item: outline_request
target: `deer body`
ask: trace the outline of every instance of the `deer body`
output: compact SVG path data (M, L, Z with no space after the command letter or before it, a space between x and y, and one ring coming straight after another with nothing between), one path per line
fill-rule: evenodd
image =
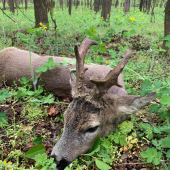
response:
M75 45L76 67L76 79L72 74L70 78L70 82L72 89L73 102L72 101L64 114L64 130L62 136L56 144L52 151L51 155L54 159L58 170L62 170L81 154L88 152L92 146L97 137L98 136L103 137L109 134L110 132L115 130L118 125L127 119L128 115L136 113L138 111L148 104L155 96L155 92L145 96L128 95L123 86L123 83L119 81L120 73L123 69L127 62L130 57L130 52L131 51L127 50L125 55L121 62L113 69L109 71L106 75L101 77L97 77L92 75L90 78L90 82L96 85L92 89L88 89L85 82L86 72L84 73L85 68L84 61L85 55L88 49L92 45L97 45L97 42L89 39L85 38L82 43L79 49ZM112 88L116 86L116 90L114 90L114 95L108 91Z
M30 62L30 58L29 53L28 51L18 49L14 47L10 47L0 51L0 86L2 85L3 75L5 75L6 85L12 85L14 81L18 84L20 84L18 80L22 78L24 76L28 78L31 78ZM54 70L47 70L47 72L41 74L40 78L43 79L43 80L45 84L45 88L56 96L64 98L68 97L71 98L71 86L69 82L70 76L70 70L71 68L75 68L75 65L65 66L60 65L62 66L54 66ZM88 69L86 72L85 81L88 88L93 88L95 84L90 83L90 77L93 76L100 78L104 77L111 69L110 67L99 65L85 65ZM32 52L31 51L31 56L32 64L34 72L38 68L44 65L45 62L47 62L49 57L53 58L54 63L63 61L64 57L44 56L40 56ZM115 94L120 89L115 86L109 89L109 93ZM121 74L119 77L119 83L122 85L123 89L125 89L124 85L123 81L123 77ZM66 59L70 62L73 60L70 58L64 58ZM121 92L126 93L126 91L125 90L121 90ZM40 82L37 83L40 84Z

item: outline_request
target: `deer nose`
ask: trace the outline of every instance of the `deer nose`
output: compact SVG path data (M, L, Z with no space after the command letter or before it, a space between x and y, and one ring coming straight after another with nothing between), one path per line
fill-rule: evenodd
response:
M59 155L55 156L57 155L51 155L52 158L54 158L54 161L57 165L56 164L57 170L64 170L66 166L70 165L69 164L69 163L66 159L61 156L57 156Z

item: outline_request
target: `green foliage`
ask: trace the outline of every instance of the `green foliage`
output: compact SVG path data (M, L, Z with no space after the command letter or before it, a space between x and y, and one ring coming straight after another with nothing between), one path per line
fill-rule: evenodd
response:
M127 37L125 36L129 37L132 37L135 33L136 35L136 31L134 29L132 30L131 30L127 32L125 32L123 33L123 37Z
M54 170L56 166L53 162L54 162L54 158L47 159L47 157L46 153L41 153L43 154L37 154L35 158L33 159L36 161L35 166L39 168L37 169L44 170Z
M168 35L163 39L166 40L167 40L165 44L166 47L170 48L170 35Z
M10 97L10 96L8 91L4 89L5 90L1 90L0 93L0 103L3 103L3 99L6 98Z
M45 149L44 145L38 144L40 145L37 145L33 147L28 151L26 152L25 157L32 159L36 158L37 153L38 154L42 154L45 153Z
M5 112L0 112L0 127L1 125L2 124L7 121L8 121L8 117Z
M159 161L161 158L162 157L162 153L157 151L155 148L151 148L147 147L147 151L145 151L141 152L141 156L144 158L147 158L147 162L150 163L152 162L155 166L156 165L160 164L160 161Z

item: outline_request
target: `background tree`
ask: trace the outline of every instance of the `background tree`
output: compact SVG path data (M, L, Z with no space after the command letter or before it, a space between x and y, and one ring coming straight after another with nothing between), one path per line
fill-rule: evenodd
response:
M110 14L111 10L112 0L102 0L102 7L101 18L102 16L105 21L110 18Z
M168 0L166 4L165 11L164 27L164 37L167 37L165 36L170 35L170 0ZM165 46L165 41L164 39L162 48L166 50L168 50L168 47Z
M124 7L124 13L125 15L128 11L129 13L130 7L130 0L125 0Z
M39 23L41 22L45 24L48 23L47 7L47 5L46 0L34 0L34 6L35 20L35 27L40 27Z
M72 0L69 0L69 15L71 15L72 2Z
M14 4L14 0L9 0L10 11L13 13L15 13Z

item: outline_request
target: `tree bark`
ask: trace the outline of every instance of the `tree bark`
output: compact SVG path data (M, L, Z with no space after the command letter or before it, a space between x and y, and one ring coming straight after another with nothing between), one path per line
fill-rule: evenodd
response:
M10 6L10 12L15 13L14 4L14 0L10 0L9 2Z
M5 0L1 1L3 2L3 10L7 9L5 7Z
M143 1L144 0L140 0L140 4L139 7L140 11L142 11Z
M92 0L90 0L90 10L92 10Z
M47 5L46 0L34 0L34 7L35 21L35 27L40 27L39 22L40 24L40 22L44 24L48 23L47 7Z
M119 5L119 0L116 0L115 7L116 9Z
M27 10L27 0L25 0L25 10Z
M125 15L128 11L129 13L130 7L130 0L125 0L124 9L124 13Z
M156 0L153 0L153 3L151 15L151 22L155 22L154 9L156 4Z
M69 15L71 15L72 2L72 0L69 0Z
M102 3L102 7L101 18L102 16L105 21L108 19L110 19L110 15L111 9L112 0L103 0Z
M59 0L60 7L62 10L63 12L63 0Z
M97 13L99 10L100 3L99 0L94 0L94 11Z
M148 14L149 14L151 5L151 0L148 0L147 13Z
M164 37L167 37L165 36L170 35L170 0L168 0L166 4L165 12L164 27ZM165 46L165 42L166 42L164 39L162 48L166 50L168 50L168 47Z

